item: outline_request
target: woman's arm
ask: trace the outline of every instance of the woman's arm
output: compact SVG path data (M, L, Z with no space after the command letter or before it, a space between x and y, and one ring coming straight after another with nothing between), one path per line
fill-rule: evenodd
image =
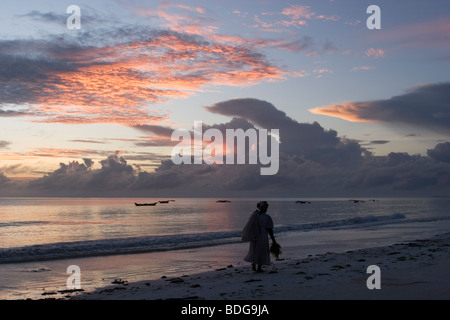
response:
M273 229L271 228L266 229L268 230L268 233L274 243L276 243L276 241L274 236Z

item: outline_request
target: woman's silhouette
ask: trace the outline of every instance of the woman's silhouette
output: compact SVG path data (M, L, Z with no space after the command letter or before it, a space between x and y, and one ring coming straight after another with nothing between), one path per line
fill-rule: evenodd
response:
M262 272L262 265L270 265L271 261L270 260L269 243L268 236L270 236L273 242L276 243L273 231L273 222L271 217L266 213L269 205L265 200L257 204L258 209L253 212L242 232L242 241L250 241L248 253L244 260L252 263L252 270L258 272ZM256 264L259 267L256 269Z

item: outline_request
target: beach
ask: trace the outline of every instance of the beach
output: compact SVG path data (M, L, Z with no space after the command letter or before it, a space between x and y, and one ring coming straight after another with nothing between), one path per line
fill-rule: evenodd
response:
M444 300L450 299L450 232L427 238L401 242L393 245L367 248L342 252L329 252L312 255L299 259L282 259L273 262L271 266L266 266L263 273L254 273L248 264L232 265L224 265L212 271L168 276L136 282L129 282L125 279L117 279L111 285L88 292L77 292L66 294L63 298L60 294L53 298L81 300L244 300ZM368 289L368 280L374 273L366 271L370 265L379 267L379 288Z
M0 300L67 300L216 301L257 301L343 300L448 299L448 254L450 219L447 214L448 199L385 199L374 202L356 203L341 199L326 199L299 206L290 199L271 200L272 215L276 223L274 230L277 241L283 248L279 261L272 258L271 264L264 267L264 273L254 273L249 263L244 260L250 243L241 241L239 234L254 203L253 199L235 200L222 206L209 199L179 199L169 205L143 209L130 205L130 199L91 199L91 203L80 206L76 200L67 203L67 199L14 199L2 209L11 216L4 215L3 229L4 247L0 249ZM22 208L23 204L34 205L35 211L26 210L18 219L14 213ZM67 280L79 276L79 286L72 288ZM368 289L367 282L370 277L381 289Z

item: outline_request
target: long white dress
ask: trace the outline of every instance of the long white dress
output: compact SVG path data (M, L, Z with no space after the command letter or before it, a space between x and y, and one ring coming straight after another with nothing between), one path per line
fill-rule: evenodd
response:
M257 215L258 231L257 235L250 241L248 254L244 259L245 261L260 265L271 265L269 249L268 228L273 229L273 222L271 217L265 213L261 213L257 210Z

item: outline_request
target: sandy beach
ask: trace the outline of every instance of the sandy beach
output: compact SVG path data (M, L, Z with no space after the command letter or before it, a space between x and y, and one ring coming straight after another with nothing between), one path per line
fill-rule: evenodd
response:
M225 265L209 272L183 274L136 282L129 282L125 279L118 279L109 286L90 292L67 293L62 299L85 300L224 300L369 300L450 300L450 232L425 239L400 242L394 245L368 248L337 253L330 252L313 255L299 259L288 258L273 262L271 266L266 266L263 273L254 273L248 264L232 265ZM379 279L380 289L369 289L367 284L369 277L371 283L376 284L375 273L367 273L368 266L379 266Z

